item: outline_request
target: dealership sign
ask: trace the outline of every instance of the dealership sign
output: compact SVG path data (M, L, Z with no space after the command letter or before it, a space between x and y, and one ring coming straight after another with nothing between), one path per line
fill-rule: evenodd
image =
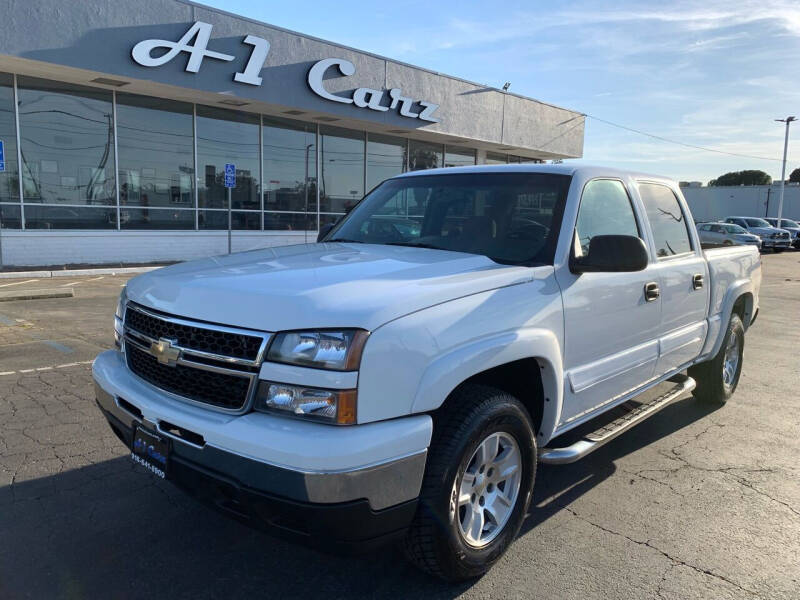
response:
M400 88L384 90L360 87L349 97L337 95L325 90L323 78L333 67L341 76L348 77L354 75L356 70L352 62L339 58L326 58L315 63L310 69L307 76L307 84L313 92L324 99L343 104L351 104L357 107L380 112L396 110L400 116L436 123L440 121L434 114L440 105L404 96ZM207 49L212 29L211 24L196 21L176 43L169 40L151 39L143 40L133 47L131 54L134 61L145 67L159 67L169 62L185 51L189 56L185 70L192 73L198 73L205 58L228 62L234 60L235 56ZM267 40L248 34L241 42L252 47L244 70L233 75L234 81L259 87L262 83L260 75L270 49L270 44ZM422 110L414 110L415 102ZM156 57L151 53L157 49Z

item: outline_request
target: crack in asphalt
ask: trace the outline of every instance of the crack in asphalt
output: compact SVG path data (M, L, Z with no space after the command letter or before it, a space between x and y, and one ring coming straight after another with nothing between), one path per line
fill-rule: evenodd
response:
M679 566L684 566L698 573L710 576L725 582L734 587L755 597L762 597L756 592L751 590L724 576L707 569L692 564L671 555L665 551L654 545L648 540L643 541L632 538L622 533L615 531L597 523L580 514L570 507L564 507L564 510L580 520L606 533L623 538L637 545L649 548L657 552L667 559L672 563L672 568ZM667 575L672 569L668 569L663 576L657 592L661 597L660 593Z

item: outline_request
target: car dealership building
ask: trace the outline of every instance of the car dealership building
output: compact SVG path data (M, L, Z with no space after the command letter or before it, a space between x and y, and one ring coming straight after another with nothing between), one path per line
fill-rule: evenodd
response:
M229 209L234 251L314 240L318 227L337 218L379 182L404 171L444 166L538 161L582 156L584 121L582 114L508 92L458 79L181 0L87 0L65 3L60 0L29 0L5 15L0 49L0 267L172 261L227 252Z

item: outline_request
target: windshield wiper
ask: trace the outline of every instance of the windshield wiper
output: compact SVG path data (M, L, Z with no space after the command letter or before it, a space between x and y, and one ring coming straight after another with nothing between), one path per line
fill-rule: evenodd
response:
M360 240L359 240L343 238L333 238L335 239L323 240L326 242L333 242L352 243L366 243Z
M431 249L445 250L446 249L437 246L425 243L409 242L385 242L385 245L404 246L409 247L413 247Z

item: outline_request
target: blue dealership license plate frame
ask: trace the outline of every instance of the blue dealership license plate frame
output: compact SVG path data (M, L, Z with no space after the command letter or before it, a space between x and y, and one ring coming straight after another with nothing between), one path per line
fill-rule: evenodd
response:
M169 468L171 449L170 439L142 427L137 427L134 432L131 448L131 459L136 463L142 466L158 477L166 480L169 476Z

